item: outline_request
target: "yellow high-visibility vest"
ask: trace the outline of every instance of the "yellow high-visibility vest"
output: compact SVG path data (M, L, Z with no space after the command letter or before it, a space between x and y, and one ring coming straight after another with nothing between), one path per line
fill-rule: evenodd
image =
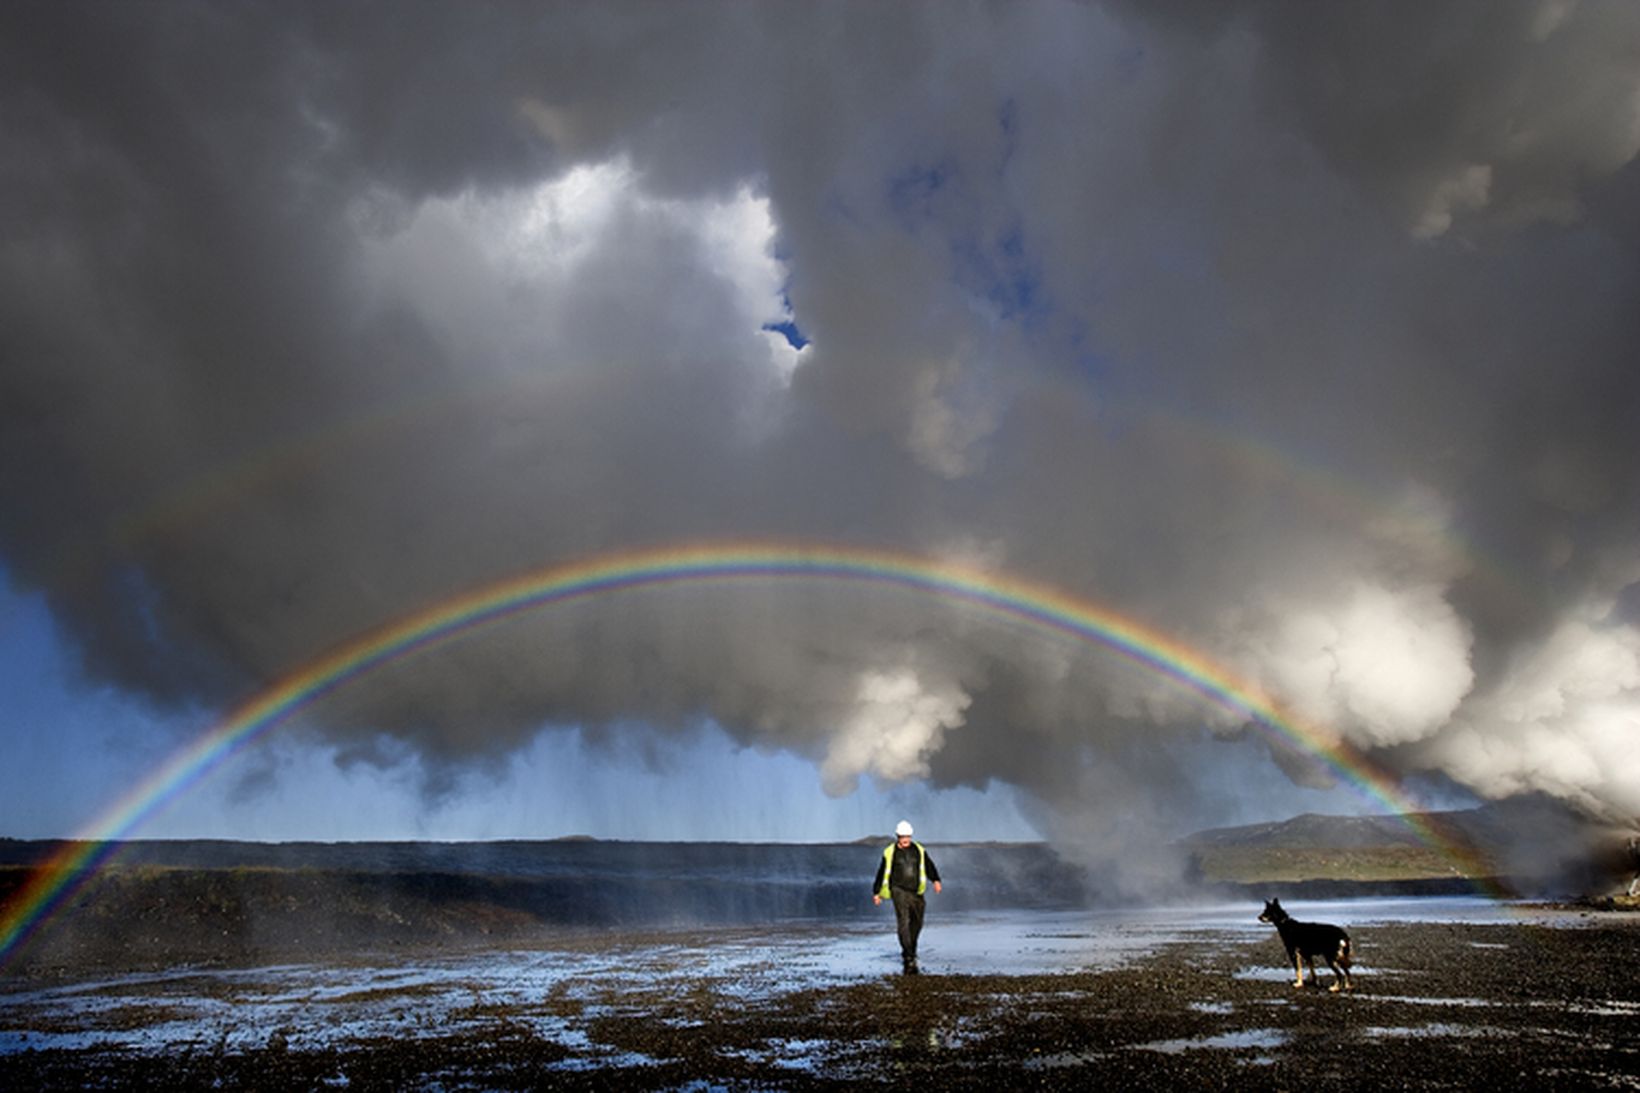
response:
M883 881L879 894L882 898L891 898L889 881L892 871L892 857L898 845L890 844L884 851ZM916 892L920 895L924 894L926 887L926 851L920 843L914 841L912 845L916 848L919 854L919 874Z

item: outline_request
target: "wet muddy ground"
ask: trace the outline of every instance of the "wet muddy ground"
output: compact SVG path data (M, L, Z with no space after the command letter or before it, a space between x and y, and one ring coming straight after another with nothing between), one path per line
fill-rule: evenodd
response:
M1292 909L1302 917L1343 922L1357 944L1356 990L1294 989L1274 931L1251 921L1258 908L1096 914L944 915L931 908L921 977L900 976L889 917L864 915L858 924L789 923L775 928L563 935L505 949L419 949L263 967L41 968L0 978L0 1088L521 1089L818 1089L872 1082L938 1087L1081 1088L1096 1080L1119 1088L1170 1083L1232 1088L1640 1088L1640 918L1625 914L1525 912L1412 901L1389 908L1345 904Z

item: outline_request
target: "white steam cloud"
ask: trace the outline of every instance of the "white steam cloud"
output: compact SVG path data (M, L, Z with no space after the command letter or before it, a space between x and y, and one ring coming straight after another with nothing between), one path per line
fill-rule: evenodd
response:
M869 672L861 679L856 708L830 740L821 772L827 792L837 796L853 792L862 773L896 782L929 775L928 757L939 750L945 731L960 726L969 698L957 689L927 689L912 671Z
M1423 762L1446 771L1488 797L1503 798L1530 792L1545 793L1570 802L1604 820L1630 824L1640 813L1640 642L1640 628L1615 622L1605 608L1585 618L1565 618L1544 641L1527 648L1495 689L1479 699L1422 753Z
M1308 721L1331 726L1353 743L1366 749L1420 740L1446 724L1472 684L1468 629L1436 587L1393 589L1367 584L1350 584L1335 590L1336 603L1318 599L1264 605L1270 614L1268 635L1249 631L1245 639L1249 654L1258 658L1252 670L1265 679L1268 692L1285 696L1289 706Z
M0 560L20 588L43 591L91 681L168 703L229 703L355 635L488 582L572 558L703 538L785 537L973 557L1134 616L1234 668L1273 700L1408 774L1437 773L1483 796L1546 792L1606 818L1636 816L1640 519L1640 333L1631 316L1640 288L1640 6L1477 1L1432 6L1114 3L738 5L9 4L0 23ZM511 754L555 727L722 725L738 742L808 756L834 794L866 778L1020 787L1044 828L1109 847L1212 822L1203 732L1243 742L1250 728L1162 676L923 596L751 583L627 592L526 617L387 671L312 712L312 727L352 755L405 756L453 772Z

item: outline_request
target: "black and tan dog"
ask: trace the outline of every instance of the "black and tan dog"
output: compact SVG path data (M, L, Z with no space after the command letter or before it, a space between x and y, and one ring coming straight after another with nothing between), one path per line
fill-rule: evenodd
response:
M1318 956L1324 958L1335 975L1335 980L1329 989L1334 992L1352 989L1349 971L1352 963L1350 938L1342 928L1329 924L1301 922L1290 917L1277 900L1269 900L1257 920L1275 926L1295 971L1295 987L1304 987L1303 966L1308 965L1312 984L1319 985L1314 960Z

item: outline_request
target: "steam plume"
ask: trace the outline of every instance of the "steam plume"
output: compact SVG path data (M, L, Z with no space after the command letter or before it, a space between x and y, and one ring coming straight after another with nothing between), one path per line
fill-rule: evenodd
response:
M1640 8L1492 1L1430 5L642 5L6 5L0 23L0 557L21 587L44 590L92 679L166 702L222 702L274 679L335 642L491 579L606 550L719 535L838 540L982 559L1148 619L1406 772L1436 771L1486 797L1542 791L1610 819L1640 814L1637 482ZM1021 786L1053 817L1098 813L1103 798L1168 800L1173 743L1246 728L1132 668L1002 631L930 602L757 588L640 594L522 621L382 677L316 712L314 728L351 749L404 745L436 766L508 755L547 726L646 723L659 733L713 719L739 740L810 756L837 793L864 777ZM1206 822L1183 796L1156 824Z

